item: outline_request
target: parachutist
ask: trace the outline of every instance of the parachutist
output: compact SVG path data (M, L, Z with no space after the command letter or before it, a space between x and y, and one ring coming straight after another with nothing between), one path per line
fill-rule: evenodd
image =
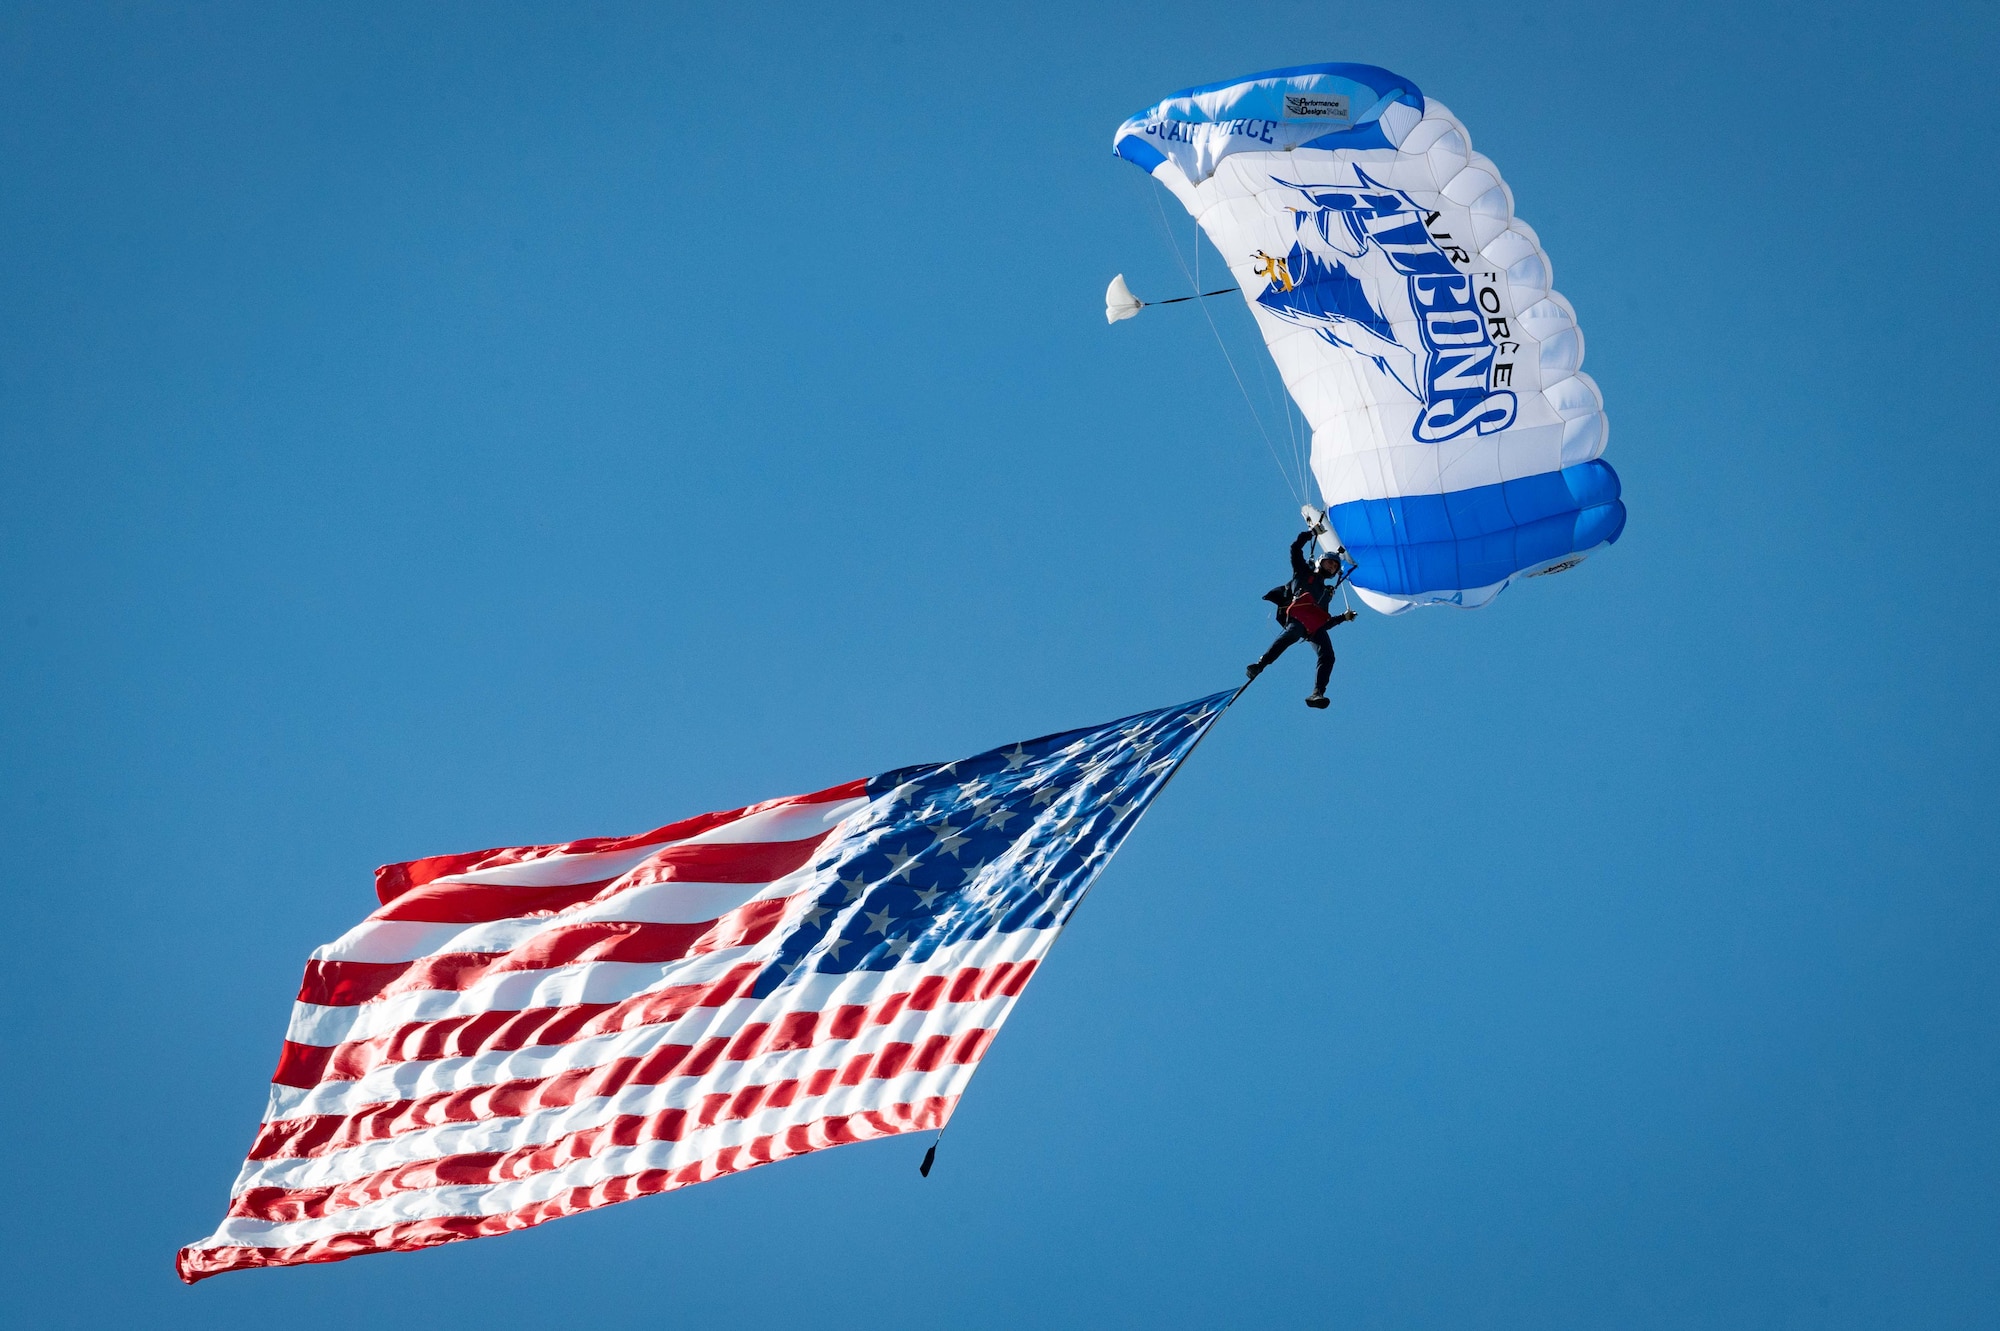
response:
M1324 691L1336 659L1327 630L1357 617L1353 610L1334 616L1328 608L1331 597L1352 570L1347 563L1344 546L1312 563L1307 561L1303 550L1316 534L1311 530L1300 532L1289 548L1293 579L1265 593L1262 599L1273 603L1282 632L1261 657L1246 668L1248 679L1254 679L1296 641L1311 641L1318 656L1314 690L1305 700L1308 707L1324 708L1329 705Z

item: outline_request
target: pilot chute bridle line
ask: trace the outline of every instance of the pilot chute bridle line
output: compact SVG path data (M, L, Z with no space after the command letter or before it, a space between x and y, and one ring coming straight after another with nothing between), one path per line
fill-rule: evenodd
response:
M1139 299L1126 283L1123 274L1119 273L1113 278L1106 291L1106 323L1114 323L1134 317L1144 308L1174 304L1239 292L1241 287L1232 286L1197 294L1149 301Z

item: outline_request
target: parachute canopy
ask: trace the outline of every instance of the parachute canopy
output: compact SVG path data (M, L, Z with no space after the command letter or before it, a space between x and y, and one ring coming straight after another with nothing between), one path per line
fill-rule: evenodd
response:
M1492 163L1473 151L1460 121L1406 79L1370 65L1319 64L1272 71L1177 93L1119 126L1113 150L1163 183L1193 215L1233 272L1285 382L1312 430L1312 467L1333 528L1358 564L1352 583L1371 607L1393 614L1418 604L1484 605L1516 578L1564 570L1619 537L1626 518L1616 474L1600 457L1608 435L1600 391L1580 369L1585 345L1571 305L1553 290L1551 266L1533 229L1513 216L1513 196Z

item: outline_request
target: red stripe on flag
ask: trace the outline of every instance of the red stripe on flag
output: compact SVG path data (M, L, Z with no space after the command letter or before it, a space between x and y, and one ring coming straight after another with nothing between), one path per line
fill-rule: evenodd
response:
M780 921L788 898L770 898L748 903L713 920L682 924L630 921L585 921L569 924L555 922L508 952L441 953L405 962L310 961L307 965L297 1001L323 1006L352 1006L417 991L463 992L493 975L550 969L586 962L664 963L707 952L752 944L768 936Z
M975 1028L961 1035L954 1046L950 1057L952 1062L963 1064L977 1062L983 1055L996 1032L992 1029Z
M810 794L767 801L737 809L700 815L633 836L617 838L592 838L557 844L492 849L459 854L429 857L379 867L376 872L377 898L385 904L440 877L568 855L618 851L683 840L754 814L787 806L833 802L865 796L868 782L863 778Z
M311 1115L264 1123L247 1157L252 1160L311 1156L445 1122L469 1121L482 1115L470 1109L479 1099L506 1089L518 1094L526 1089L541 1088L535 1107L565 1105L582 1096L611 1093L603 1089L581 1089L595 1076L613 1089L636 1077L651 1085L664 1078L691 1047L674 1044L640 1058L622 1059L593 1068L569 1070L549 1077L484 1086L377 1104L355 1114ZM732 968L723 978L708 985L680 986L640 995L626 1014L633 1026L671 1022L697 1007L719 1007L748 991L761 965L745 962ZM528 1011L565 1011L557 1008Z
M928 1038L916 1057L913 1066L914 1070L925 1072L933 1071L942 1064L951 1037L944 1034L934 1034Z
M605 878L582 883L547 887L525 887L447 882L433 882L406 891L373 912L368 919L473 924L527 916L539 911L558 911L589 901L615 879Z
M437 881L407 890L377 909L369 919L469 924L524 917L537 911L565 909L593 900L614 882L624 888L669 881L750 884L771 882L805 866L831 833L830 829L815 836L788 841L682 845L668 847L627 875L570 885L539 887Z
M859 1119L873 1137L936 1129L948 1119L955 1098L940 1096L862 1114L837 1116L789 1128L781 1138L761 1139L748 1151L741 1147L725 1147L707 1160L674 1170L648 1170L570 1189L553 1198L500 1214L433 1218L333 1236L305 1244L283 1247L230 1246L180 1249L175 1266L181 1279L189 1284L230 1270L336 1261L371 1253L411 1250L534 1226L558 1218L640 1196L656 1194L796 1155L862 1139L852 1126Z
M639 994L616 1003L580 1004L496 1011L410 1023L368 1039L324 1047L287 1041L273 1082L304 1089L329 1081L353 1081L386 1064L461 1057L571 1042L674 1021L698 1006L720 1006L715 986L678 986ZM911 992L892 993L873 1009L851 1004L834 1010L824 1039L855 1039L868 1024L885 1025L903 1010L932 1011L949 977L931 976L921 979ZM814 1045L824 1012L796 1011L780 1017L775 1033L759 1052L784 1052ZM978 983L982 972L968 968L949 978L954 991L986 998L993 985ZM1017 998L1034 971L1035 962L1016 963L998 992ZM732 1051L731 1058L749 1057Z
M831 833L831 829L815 836L789 841L680 845L661 850L631 875L635 884L675 881L706 883L761 883L774 881L806 865Z

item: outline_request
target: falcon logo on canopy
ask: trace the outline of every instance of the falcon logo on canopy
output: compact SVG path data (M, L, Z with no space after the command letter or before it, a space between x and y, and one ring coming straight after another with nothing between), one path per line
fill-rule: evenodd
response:
M1475 428L1483 435L1508 427L1516 416L1515 394L1494 384L1497 356L1481 300L1488 297L1456 263L1467 260L1463 250L1449 250L1428 230L1426 213L1406 193L1381 186L1357 168L1354 187L1307 186L1273 178L1273 183L1297 191L1313 206L1291 209L1298 239L1283 261L1258 253L1257 276L1268 276L1271 284L1255 298L1260 306L1290 321L1310 325L1328 342L1357 352L1424 406L1410 432L1420 442L1439 443ZM1489 297L1493 314L1501 309L1497 291ZM1394 313L1386 313L1376 301L1398 303ZM1347 266L1361 260L1364 276Z

